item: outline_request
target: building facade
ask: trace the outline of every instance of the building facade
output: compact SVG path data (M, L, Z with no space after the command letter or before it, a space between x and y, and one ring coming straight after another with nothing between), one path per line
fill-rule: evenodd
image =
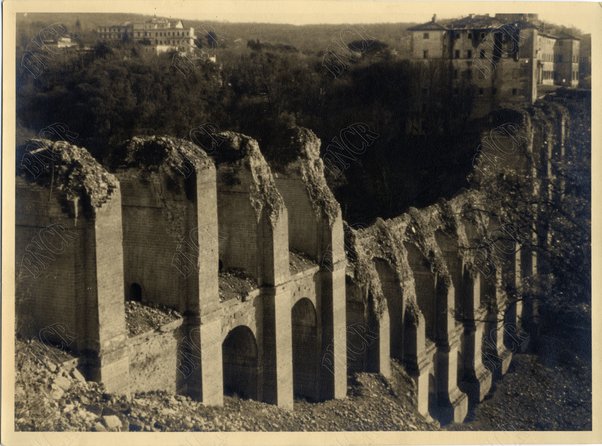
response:
M409 28L412 36L411 59L444 62L449 69L450 85L454 92L463 84L469 84L474 94L474 117L483 116L499 106L531 104L538 98L538 88L546 85L577 86L579 81L579 39L569 35L555 36L542 31L535 14L496 14L496 17L472 15L443 24L438 23L435 16L427 23Z
M172 23L166 19L156 18L142 22L127 22L121 25L103 26L97 28L97 32L100 40L111 41L128 39L145 44L153 48L158 52L163 52L171 50L186 51L191 51L194 47L195 33L194 28L184 28L182 20Z

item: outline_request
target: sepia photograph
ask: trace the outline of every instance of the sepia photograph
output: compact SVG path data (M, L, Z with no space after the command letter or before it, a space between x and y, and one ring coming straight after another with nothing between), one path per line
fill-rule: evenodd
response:
M601 75L592 76L592 46L599 56L602 7L598 3L494 2L455 3L340 1L26 2L4 3L3 120L3 289L2 444L71 445L157 441L185 446L263 443L239 432L262 432L283 444L309 444L311 433L326 433L319 444L508 443L538 442L537 432L548 442L602 442L598 411L593 410L599 365L592 269L592 136L601 99L591 100ZM156 433L151 436L98 437L114 433Z

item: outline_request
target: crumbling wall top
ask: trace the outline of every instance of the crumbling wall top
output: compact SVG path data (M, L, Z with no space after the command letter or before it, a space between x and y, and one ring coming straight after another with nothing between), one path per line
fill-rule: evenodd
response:
M270 168L259 148L257 141L245 135L230 131L218 134L222 142L218 150L213 153L213 157L218 167L218 181L233 187L241 184L241 177L244 171L250 173L248 184L251 203L259 220L264 211L273 224L284 210L284 202L275 185L274 179Z
M358 284L363 291L364 301L368 303L368 295L372 296L376 314L382 313L384 296L380 279L375 263L376 258L386 262L394 273L404 294L404 300L415 300L414 283L407 257L407 253L403 244L403 235L409 219L406 213L394 220L377 219L374 224L366 228L354 229L345 225L345 235L349 269L349 273Z
M118 146L112 154L109 160L110 167L115 170L134 167L151 171L157 171L161 168L182 173L190 172L192 168L198 170L210 167L213 163L207 154L199 147L193 143L184 139L165 136L146 136L142 137L134 137Z
M340 206L329 187L325 178L323 161L320 157L320 141L313 131L302 127L295 127L288 130L288 139L282 144L286 147L276 150L266 150L266 157L275 172L286 176L299 178L304 184L312 206L317 215L324 217L329 224L333 224L336 219L341 215Z
M110 199L114 192L119 186L117 179L92 157L87 150L64 141L52 141L44 139L32 139L17 148L17 174L28 181L49 189L53 191L58 191L62 200L72 202L79 202L83 207L84 211L92 214L106 202Z

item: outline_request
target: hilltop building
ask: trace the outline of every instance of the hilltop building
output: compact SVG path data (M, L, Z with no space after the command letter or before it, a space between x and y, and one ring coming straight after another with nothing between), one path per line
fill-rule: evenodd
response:
M137 42L144 43L151 47L159 53L171 50L186 51L191 51L194 47L195 33L194 28L184 28L183 24L181 20L171 23L166 19L156 18L142 22L126 22L120 25L102 26L97 28L97 32L101 40L112 41L130 39Z
M440 24L434 15L430 22L409 28L411 35L411 57L416 60L441 61L448 67L452 91L457 93L462 85L471 85L474 95L474 117L483 116L499 106L531 104L536 100L542 86L558 85L568 87L577 87L579 80L579 39L566 34L556 35L546 33L536 14L518 14L472 15Z

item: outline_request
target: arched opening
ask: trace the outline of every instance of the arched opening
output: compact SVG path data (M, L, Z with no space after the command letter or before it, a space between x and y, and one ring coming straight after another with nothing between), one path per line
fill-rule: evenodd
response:
M220 258L218 261L218 271L219 273L223 272L223 262Z
M419 250L417 247L410 243L404 243L406 249L408 254L408 261L412 270L415 282L416 296L418 305L425 319L425 331L426 337L432 341L436 341L436 287L435 274L431 271L429 262Z
M141 286L137 283L132 283L130 286L129 291L128 300L140 302L142 299L142 290Z
M258 366L257 347L254 335L248 327L244 326L238 326L229 332L222 345L223 370L224 390L224 394L234 394L246 399L257 399L257 370Z
M447 268L451 277L454 290L455 323L460 324L465 314L464 303L465 290L464 281L464 268L463 261L459 253L458 244L457 239L449 234L441 230L436 230L435 235L437 243L443 254Z
M374 298L370 292L368 298L368 302L365 309L366 313L367 327L365 338L361 340L366 347L366 372L378 373L381 372L381 344L382 342L380 328L381 321L379 319L379 315L375 313L375 305ZM386 301L382 304L386 305Z
M313 401L317 401L319 397L318 390L318 367L319 347L317 331L317 315L313 304L308 298L302 298L293 306L291 319L292 327L293 363L293 388L295 396Z
M436 386L436 382L434 374L430 373L429 372L428 405L428 409L429 413L433 418L437 419L439 414L438 405L438 398Z
M355 372L366 371L367 346L366 338L367 329L365 305L362 295L362 292L353 279L346 277L346 329L347 351L347 367L349 376Z
M403 316L403 311L402 292L398 278L394 271L388 262L383 259L375 258L374 260L376 269L379 277L383 293L387 302L389 318L390 351L391 357L401 360L403 359L402 353L403 347L403 328L402 324Z

